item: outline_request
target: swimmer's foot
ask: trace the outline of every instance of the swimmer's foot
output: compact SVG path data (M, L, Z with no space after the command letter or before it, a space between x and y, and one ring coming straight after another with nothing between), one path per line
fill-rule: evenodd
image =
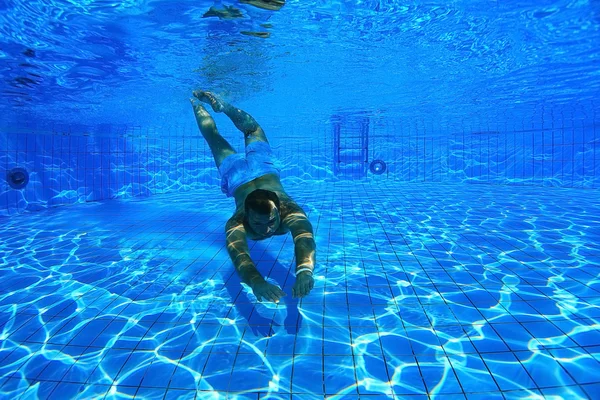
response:
M206 103L210 104L212 108L215 112L222 112L224 109L224 105L214 94L210 92L197 90L193 92L193 96L199 100Z
M192 106L197 119L200 120L205 119L203 118L209 117L210 119L210 115L208 112L202 105L202 104L196 102L195 98L190 98L190 102Z

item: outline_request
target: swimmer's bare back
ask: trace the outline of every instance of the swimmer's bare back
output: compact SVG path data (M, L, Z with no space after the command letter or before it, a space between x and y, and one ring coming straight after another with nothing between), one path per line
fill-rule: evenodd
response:
M239 223L243 223L245 211L244 208L245 199L250 193L257 189L261 189L273 191L277 195L280 200L280 211L281 219L284 220L292 213L301 210L295 201L290 198L284 190L279 177L275 174L267 174L242 185L234 191L234 196L236 203L236 210L232 218ZM289 228L285 224L281 224L278 230L273 233L273 235L283 235L290 232ZM263 240L271 236L260 237L252 232L246 231L247 237L252 240Z
M274 174L266 174L242 185L235 190L234 197L236 204L236 209L243 208L246 197L252 192L257 189L270 190L278 194L283 194L283 198L289 198L285 192L281 183L278 175Z

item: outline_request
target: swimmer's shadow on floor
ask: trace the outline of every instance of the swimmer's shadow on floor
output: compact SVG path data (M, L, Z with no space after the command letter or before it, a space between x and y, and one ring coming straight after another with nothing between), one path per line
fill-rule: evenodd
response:
M302 315L299 311L299 299L292 297L291 289L294 282L293 276L287 277L290 272L288 268L276 260L268 276L271 282L275 280L279 285L287 294L281 301L277 307L285 307L287 312L283 326L275 321L274 318L268 318L264 317L259 313L258 308L262 306L261 303L257 302L254 296L247 294L242 285L239 277L232 264L231 273L225 280L224 286L227 291L238 314L244 318L247 325L255 335L265 337L270 336L281 329L285 329L288 334L298 334L303 320ZM258 268L264 275L264 271L259 264ZM263 304L267 301L263 300Z

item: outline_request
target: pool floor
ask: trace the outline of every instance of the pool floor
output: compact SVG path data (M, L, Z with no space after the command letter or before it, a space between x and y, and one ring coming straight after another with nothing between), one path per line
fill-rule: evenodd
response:
M238 280L224 246L224 225L234 209L233 202L214 187L186 193L76 205L0 219L0 398L15 399L53 398L112 399L405 399L600 398L600 196L598 191L544 187L347 182L289 185L289 193L303 206L313 224L317 243L316 284L310 295L300 301L291 297L294 264L293 243L289 235L249 244L258 269L289 294L279 305L256 302L254 296Z

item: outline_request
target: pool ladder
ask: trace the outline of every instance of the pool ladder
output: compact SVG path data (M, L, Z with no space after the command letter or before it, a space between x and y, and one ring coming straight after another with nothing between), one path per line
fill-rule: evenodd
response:
M332 117L334 136L334 175L342 179L359 179L367 176L368 167L369 119L365 117L360 117L344 115L336 115Z

